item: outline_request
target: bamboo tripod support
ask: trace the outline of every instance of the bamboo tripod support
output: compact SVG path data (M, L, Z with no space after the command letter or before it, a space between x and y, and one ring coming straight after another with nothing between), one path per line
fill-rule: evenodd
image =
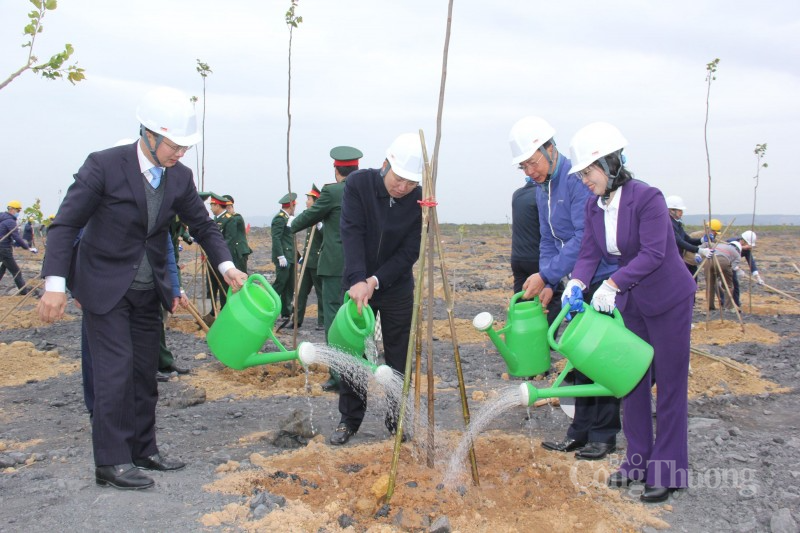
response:
M452 309L453 305L441 245L441 239L435 203L435 177L431 177L431 172L423 133L420 129L424 163L423 174L422 232L420 243L420 250L415 279L414 301L412 314L411 333L408 346L402 393L388 486L384 501L388 503L393 495L398 467L406 405L411 378L412 354L416 353L415 392L415 405L419 406L421 362L421 331L422 297L426 268L428 275L429 298L426 307L428 314L428 326L426 344L427 350L428 424L427 445L428 455L426 459L429 466L433 466L434 436L433 352L432 338L433 298L433 243L436 243L442 280L446 298L449 322L454 351L454 356L465 425L469 425L469 411ZM472 473L473 483L479 486L479 478L474 448L471 444L469 453Z

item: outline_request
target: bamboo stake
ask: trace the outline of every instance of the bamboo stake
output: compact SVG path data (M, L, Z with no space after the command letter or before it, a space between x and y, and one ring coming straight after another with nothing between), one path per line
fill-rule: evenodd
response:
M33 289L23 296L23 298L12 307L0 320L1 325L9 315L21 305L30 298L34 291L39 288L44 284L44 279L41 279Z
M799 274L800 274L800 267L796 266L798 265L794 263L792 263L792 265Z
M708 352L691 346L690 351L696 354L713 360L721 363L733 369L743 373L747 373L753 375L758 375L758 372L737 362L712 354Z
M434 296L433 241L434 233L429 231L428 236L429 241L427 246L428 258L427 266L428 272L427 326L426 349L427 347L427 395L428 403L427 407L428 423L427 448L427 465L430 469L434 467L434 449L435 445L434 434L435 425L434 392L434 376L433 367L434 363L433 352L433 332Z
M191 301L189 301L187 308L195 320L204 332L208 332L210 328L209 327L202 318L197 309Z
M299 279L296 275L295 279L293 299L293 331L292 348L297 347L297 335L298 323L297 310L300 286L303 280L306 268L308 256L307 255L316 232L316 225L312 225L310 233L305 246L303 256L304 260L299 275ZM297 274L297 269L295 268L295 274Z
M800 302L800 299L797 298L785 292L764 283L762 286L766 289L783 296L798 302Z

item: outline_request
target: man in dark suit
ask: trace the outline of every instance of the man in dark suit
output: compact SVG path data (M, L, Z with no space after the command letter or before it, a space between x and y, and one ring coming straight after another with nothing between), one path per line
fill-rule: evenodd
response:
M67 303L66 282L84 314L94 374L94 410L92 432L97 484L122 489L149 489L155 482L137 469L164 471L182 469L186 464L160 456L155 437L155 409L158 395L156 377L162 305L172 310L175 304L166 267L166 241L169 224L176 214L181 217L234 291L239 289L247 276L235 268L221 234L208 216L194 185L191 171L179 162L188 147L200 142L195 113L187 95L174 89L157 88L146 95L136 112L141 126L138 142L90 154L76 175L48 232L48 248L42 269L46 291L39 302L39 316L47 324L62 317ZM80 228L85 228L78 249L73 246Z
M343 283L361 313L364 305L370 305L376 313L380 312L385 361L388 366L402 374L405 370L407 352L412 322L414 283L412 268L419 255L422 221L420 202L422 198L421 182L423 170L422 146L418 134L408 133L398 136L386 152L386 159L381 169L362 169L349 176L343 193L340 229L344 252ZM366 412L367 398L346 379L342 379L339 400L340 422L328 441L334 445L343 445L358 431ZM389 401L389 410L384 423L391 434L397 430L397 406Z

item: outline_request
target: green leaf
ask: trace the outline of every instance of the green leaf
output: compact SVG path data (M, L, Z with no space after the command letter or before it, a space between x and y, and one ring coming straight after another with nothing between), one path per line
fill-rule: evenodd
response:
M41 10L42 8L42 4L41 0L29 0L31 4L35 6L38 10Z
M57 7L57 0L46 0L45 7L46 10L55 10Z

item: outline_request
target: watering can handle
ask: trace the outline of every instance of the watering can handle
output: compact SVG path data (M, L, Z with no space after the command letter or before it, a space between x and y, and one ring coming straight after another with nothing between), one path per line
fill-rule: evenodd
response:
M362 307L362 314L364 318L367 329L374 332L375 326L375 316L373 310L368 304ZM343 306L351 302L355 306L355 302L350 298L349 291L345 291L343 301Z
M551 348L556 351L560 351L561 346L556 342L554 337L557 330L561 323L569 312L571 307L565 305L561 310L561 311L551 325L548 330L548 341ZM584 301L584 307L586 304Z

